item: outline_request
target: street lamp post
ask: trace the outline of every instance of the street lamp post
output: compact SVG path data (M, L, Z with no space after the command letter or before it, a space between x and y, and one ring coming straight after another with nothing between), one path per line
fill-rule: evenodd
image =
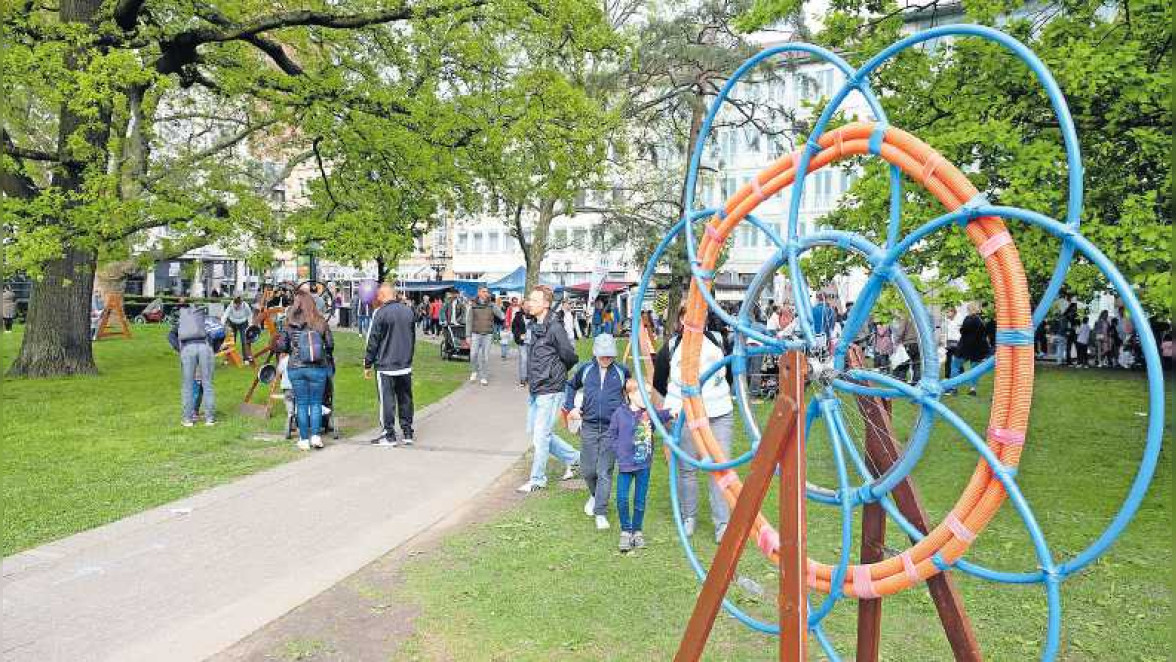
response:
M316 239L307 244L307 251L309 259L309 280L317 282L317 253L321 251L323 246Z

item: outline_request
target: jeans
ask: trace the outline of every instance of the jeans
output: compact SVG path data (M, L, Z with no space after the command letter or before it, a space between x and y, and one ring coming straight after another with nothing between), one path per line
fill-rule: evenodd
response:
M527 427L534 449L534 455L531 472L530 482L535 485L545 486L547 482L546 472L549 455L554 455L557 459L568 465L578 463L581 454L573 447L554 433L554 428L563 399L563 392L544 394L531 394L529 401Z
M509 332L504 328L500 333L500 338L501 356L502 360L506 360L508 358L509 350Z
M251 357L250 347L246 337L246 331L249 327L249 323L245 322L238 324L230 322L229 325L231 332L243 359L248 361Z
M198 368L202 385L202 396L206 420L211 421L215 419L215 396L213 382L213 375L215 359L211 346L204 342L184 344L180 349L181 371L181 384L182 418L186 421L194 421L196 406L193 384Z
M527 383L527 346L521 343L518 347L518 379L519 383Z
M595 498L595 515L606 515L610 496L615 456L608 438L608 424L603 422L584 422L580 432L581 442L581 474L586 484L589 494Z
M678 488L680 496L680 504L683 518L696 518L698 506L698 470L684 462L680 462L678 476ZM721 490L708 472L702 472L709 486L709 496L711 516L716 531L725 526L729 520L730 510ZM734 428L734 417L732 412L722 416L710 418L709 425L720 446L729 459ZM682 437L683 448L692 456L699 459L700 455L695 449L692 435L685 433Z
M483 380L488 379L488 368L487 364L489 349L492 339L491 334L482 334L474 333L470 335L470 360L475 374Z
M646 500L650 478L651 468L647 467L641 470L630 472L617 472L617 509L622 531L629 532L642 531ZM630 486L635 484L632 506L632 510L630 515L629 498Z
M295 399L295 410L300 439L307 440L318 434L322 423L322 406L330 369L324 366L307 366L291 369L288 373Z
M965 364L969 364L970 367L974 367L981 362L968 359L965 359L957 355L953 355L951 361L949 378L953 378L962 373L965 368ZM972 384L972 388L974 389L976 385Z
M358 315L358 329L361 335L365 335L366 337L370 325L371 319L371 315Z

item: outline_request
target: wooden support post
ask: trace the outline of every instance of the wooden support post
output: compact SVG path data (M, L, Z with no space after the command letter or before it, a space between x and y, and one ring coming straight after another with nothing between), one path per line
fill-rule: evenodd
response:
M777 466L787 467L784 471L800 481L800 504L785 504L785 492L795 494L795 488L781 491L781 509L790 511L793 523L799 516L800 536L794 532L781 536L781 564L784 562L784 538L788 539L791 546L789 560L795 564L795 554L804 555L804 505L803 422L804 356L797 352L791 352L792 360L780 362L782 380L787 369L789 378L798 382L798 387L781 391L761 438L759 449L750 464L750 470L708 573L675 657L678 662L694 661L700 659L725 594L734 575L739 559L771 483ZM799 578L794 571L789 579L790 586L799 582L800 594L787 600L792 610L788 618L803 624L807 616L804 588L806 559L801 558ZM808 628L801 627L798 644L795 636L789 638L791 647L804 646ZM786 465L782 464L787 452L791 456ZM799 648L802 658L787 657L782 659L803 659L803 648ZM782 564L781 573L783 582L784 568ZM784 610L784 597L780 608Z
M132 338L131 325L126 316L123 295L119 293L107 293L104 298L103 309L97 325L97 340L116 335L120 335L128 339ZM120 328L116 331L109 330L110 325L117 322Z
M780 570L779 611L780 616L779 659L783 662L800 662L807 659L807 567L806 470L804 432L804 397L806 360L802 353L794 351L786 354L781 362L780 375L780 395L777 400L790 404L788 413L793 419L790 425L791 433L786 436L780 451L781 483L779 501L780 540L779 555Z
M927 580L928 588L956 660L963 662L978 662L982 659L980 649L957 587L949 574L940 573ZM865 421L865 459L874 476L884 474L899 460L901 449L893 433L889 400L871 396L857 396L858 407ZM858 638L858 662L875 662L878 658L878 643L880 632L881 606L880 599L861 601L859 605ZM913 526L923 533L929 532L929 520L913 481L907 478L890 493L898 509ZM863 521L862 562L873 562L884 558L885 517L881 516L881 523L871 519L871 508L875 518L884 514L879 504L868 504ZM859 346L850 345L847 364L850 369L864 367L864 357Z

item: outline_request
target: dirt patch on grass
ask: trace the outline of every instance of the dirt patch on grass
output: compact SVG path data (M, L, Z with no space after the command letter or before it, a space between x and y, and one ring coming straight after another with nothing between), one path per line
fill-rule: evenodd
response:
M433 526L341 582L210 659L214 662L264 661L353 662L416 658L434 660L453 659L443 648L427 644L422 652L420 640L409 652L402 645L414 635L419 606L396 601L403 583L402 571L406 561L434 552L447 535L459 528L488 521L524 498L512 489L526 476L529 462L522 461L502 475L494 484Z

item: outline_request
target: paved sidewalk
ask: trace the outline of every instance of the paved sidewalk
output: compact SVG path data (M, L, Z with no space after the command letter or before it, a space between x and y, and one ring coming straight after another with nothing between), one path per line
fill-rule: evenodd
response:
M308 457L107 525L3 559L0 592L0 659L7 661L157 660L201 660L225 648L331 586L443 518L449 512L490 485L526 451L524 393L515 387L513 355L509 362L491 358L492 385L467 384L446 399L417 414L417 447L409 449L369 446L373 433L331 446Z

